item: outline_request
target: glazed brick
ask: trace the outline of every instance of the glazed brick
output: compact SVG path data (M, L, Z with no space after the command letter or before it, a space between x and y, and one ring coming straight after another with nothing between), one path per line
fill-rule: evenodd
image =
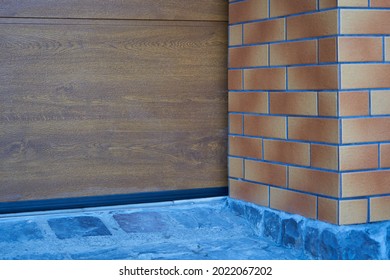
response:
M315 90L338 89L338 69L337 65L328 65L324 66L306 66L292 67L288 68L288 89L293 90Z
M270 92L270 110L271 114L297 115L317 115L317 101L316 92Z
M381 7L386 8L390 7L390 2L387 0L371 0L371 7Z
M287 20L287 40L306 38L310 38L324 36L336 35L338 31L338 20L337 11L331 11L319 12L312 14L308 14L290 17Z
M242 40L242 25L235 25L233 26L229 26L229 46L240 45L243 43Z
M371 169L378 168L378 145L367 145L341 146L339 150L340 160L340 170L343 171L354 170Z
M339 37L338 40L338 60L341 62L360 62L379 61L383 61L382 46L382 38L374 37Z
M281 138L286 139L286 118L277 116L244 116L244 134L252 136L257 136L273 138Z
M342 225L354 224L365 223L368 221L368 200L366 199L359 199L355 200L351 200L343 201L343 200L339 202L339 224Z
M283 68L266 68L264 69L250 69L244 70L244 88L247 90L284 90L286 87L286 70Z
M287 181L286 176L287 167L282 165L275 164L263 162L259 162L250 160L245 160L245 179L258 182L263 184L272 185L283 187L287 187L286 186Z
M228 70L228 89L231 90L239 90L243 89L242 86L242 71L240 70Z
M370 88L385 88L390 87L390 81L388 78L388 73L390 73L390 64L348 64L344 65L341 65L341 85L342 89Z
M243 159L241 158L237 158L229 157L229 177L243 178Z
M322 63L328 63L337 62L337 39L338 38L334 37L333 38L329 38L321 39L318 40L319 56L319 62Z
M325 222L336 224L338 224L338 204L339 206L338 200L320 197L318 197L318 219Z
M316 194L320 194L329 196L334 197L339 197L339 174L334 172L321 171L304 168L293 167L289 167L289 188L311 193Z
M259 46L252 46L232 48L229 49L229 67L234 68L252 67L257 66L266 66L268 63L268 46L264 45Z
M316 0L288 0L290 1L282 0L274 0L270 1L270 16L273 17L288 15L316 10Z
M269 20L261 22L251 23L244 25L244 44L262 43L280 41L285 39L285 19L276 19L274 20Z
M289 117L288 134L288 138L290 139L308 141L316 142L339 143L339 124L338 120L334 119L310 118Z
M366 34L370 35L385 34L389 34L390 18L390 10L341 10L341 34Z
M306 217L315 219L317 215L316 210L317 206L316 197L312 195L304 194L285 189L281 189L270 187L270 208L276 209L291 213L298 214Z
M229 114L229 133L236 134L242 134L243 132L243 116L240 114Z
M338 147L334 146L324 145L311 144L311 166L313 167L334 170L338 170Z
M368 0L338 0L338 6L341 7L368 7Z
M338 100L337 96L337 92L319 92L318 95L318 115L323 116L336 116L338 115L337 108L337 100Z
M390 144L381 144L380 147L380 164L382 168L390 168Z
M325 9L337 7L337 0L319 0L319 8L321 9Z
M270 161L287 163L299 165L306 165L306 166L310 165L310 144L302 143L290 142L274 140L264 140L264 160Z
M268 0L249 0L235 3L229 5L229 20L230 24L254 20L268 18Z
M385 170L383 171L372 171L360 172L346 173L342 174L342 197L349 197L366 196L386 194L390 193L390 170Z
M390 196L384 196L386 197L382 197L370 198L370 222L372 222L390 220Z
M262 140L260 139L253 138L249 138L237 136L230 136L229 139L229 154L231 155L245 157L257 158L261 159L262 157Z
M339 112L340 116L365 116L369 115L369 95L368 91L360 91L356 92L339 92Z
M229 182L229 193L230 197L241 200L264 206L268 206L269 196L269 187L261 184L256 184L248 182L242 181L232 180L232 178Z
M372 91L371 94L371 114L375 115L379 115L390 114L390 93L389 89L384 91Z
M307 41L291 42L286 43L270 44L270 65L283 65L306 64L313 64L317 63L317 44L316 40L311 40Z
M390 118L367 118L363 119L346 119L342 120L342 143L350 143L369 142L373 142L388 141L390 138Z
M228 104L229 112L237 112L268 113L268 94L265 92L251 92L247 93L243 92L229 92L229 97Z

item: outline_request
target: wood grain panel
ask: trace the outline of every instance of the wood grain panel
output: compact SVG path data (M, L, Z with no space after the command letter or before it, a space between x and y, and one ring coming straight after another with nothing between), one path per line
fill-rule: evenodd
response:
M141 192L227 186L226 158L227 111L226 74L226 24L201 22L115 21L67 20L0 19L0 202Z
M165 0L161 1L151 0L81 0L1 0L0 3L0 17L28 17L51 18L78 18L101 19L138 19L161 20L194 20L217 21L227 21L228 8L228 4L226 0Z

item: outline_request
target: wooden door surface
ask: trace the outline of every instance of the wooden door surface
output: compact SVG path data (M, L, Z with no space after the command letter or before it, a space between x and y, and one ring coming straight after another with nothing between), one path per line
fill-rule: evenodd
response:
M7 0L0 2L0 202L9 202L138 193L220 187L227 185L226 157L227 111L227 74L226 68L227 38L226 31L227 6L224 0L172 0L158 1L146 0L112 1L94 0Z

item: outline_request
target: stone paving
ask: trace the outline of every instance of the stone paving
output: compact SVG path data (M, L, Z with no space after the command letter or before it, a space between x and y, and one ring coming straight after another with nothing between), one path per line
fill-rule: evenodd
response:
M0 216L0 259L4 260L11 259L63 260L67 259L82 260L86 259L99 260L119 260L130 259L155 260L159 259L178 260L229 260L236 259L243 260L264 259L268 260L303 259L307 258L301 251L285 248L277 245L269 239L262 238L254 230L248 221L229 208L226 198L207 199L101 208L4 215Z

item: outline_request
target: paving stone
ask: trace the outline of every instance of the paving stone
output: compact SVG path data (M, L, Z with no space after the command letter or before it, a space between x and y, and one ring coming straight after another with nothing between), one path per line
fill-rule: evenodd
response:
M113 217L117 222L121 228L123 230L127 233L135 233L139 232L150 233L160 232L168 230L169 226L164 220L162 215L157 212L135 212L137 213L121 214L115 214Z
M340 248L337 238L336 234L331 231L327 229L326 229L321 233L320 242L320 255L321 259L328 260L336 260L340 259Z
M317 228L310 227L306 227L305 233L304 244L304 249L307 253L315 258L317 258L320 256L319 251L320 238L319 229Z
M275 242L275 243L280 244L281 230L281 220L280 216L273 212L269 211L264 211L263 224L263 233L265 237L268 237Z
M302 236L302 223L297 222L295 219L291 218L290 219L286 219L282 220L282 245L288 247L299 249L302 248L303 239Z
M376 241L370 238L365 231L360 231L352 230L343 236L344 247L342 251L342 258L348 260L367 260L378 259L380 252L380 244Z
M49 219L48 222L49 225L59 239L67 239L79 237L104 236L111 235L111 233L108 229L100 219L96 217L86 216L80 216L78 217L61 218Z
M42 232L38 226L35 222L25 221L19 221L17 222L6 222L0 223L0 242L5 242L9 243L14 242L21 242L33 240L39 240L44 238Z

